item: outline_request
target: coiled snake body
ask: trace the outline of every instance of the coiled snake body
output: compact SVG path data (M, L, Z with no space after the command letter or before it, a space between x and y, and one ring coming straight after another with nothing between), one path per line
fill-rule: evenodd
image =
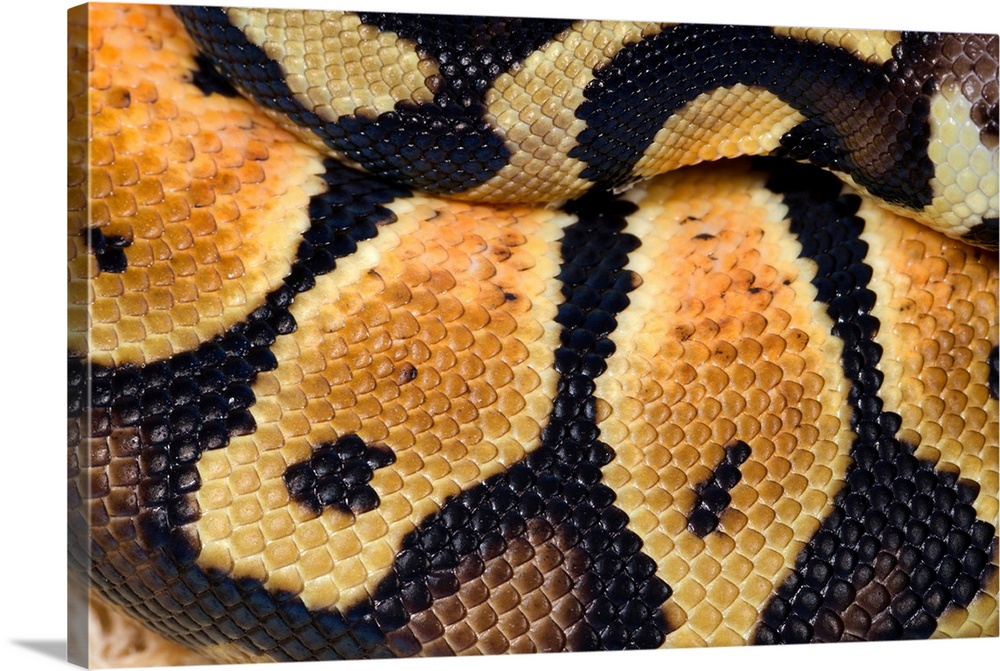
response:
M998 284L997 245L997 37L309 12L93 5L71 18L70 143L69 533L71 562L100 595L163 634L218 660L295 659L997 635Z

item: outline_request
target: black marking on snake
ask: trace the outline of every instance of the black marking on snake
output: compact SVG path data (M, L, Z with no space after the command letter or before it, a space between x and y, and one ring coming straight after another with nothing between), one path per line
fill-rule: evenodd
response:
M688 517L688 529L696 535L703 538L717 529L721 515L731 502L731 497L729 493L742 477L739 466L747 460L751 453L750 445L742 441L736 441L725 447L725 456L710 477L696 487L697 498L694 506Z
M962 236L963 240L982 247L993 250L997 250L1000 245L1000 233L998 233L998 217L986 218L984 216L982 223L974 226L964 235Z
M874 339L880 322L870 313L877 296L868 287L873 272L866 262L868 246L860 237L865 222L855 215L861 200L852 195L840 196L841 184L834 176L800 165L759 161L775 169L767 186L781 195L790 212L791 230L803 247L801 255L819 266L812 282L834 323L833 333L844 341L843 370L851 385L852 428L858 436L851 448L853 463L847 470L845 486L834 499L834 509L799 556L794 569L763 612L755 642L768 643L870 639L927 638L933 633L940 615L948 605L967 606L990 577L990 554L996 546L996 527L978 518L972 505L980 486L914 457L915 447L897 440L901 417L883 409L879 391L883 378L878 366L883 351Z
M230 643L230 637L244 640L252 653L272 652L260 642L295 621L302 606L275 602L275 598L250 583L208 575L193 563L200 550L195 538L182 527L199 519L201 512L192 494L201 486L195 465L204 451L227 446L230 437L255 430L248 408L256 401L251 385L259 372L275 369L277 362L270 349L279 335L292 333L297 327L289 309L295 295L312 287L317 276L333 271L337 260L355 252L358 242L377 236L379 227L394 221L395 215L382 205L409 193L376 179L359 174L330 160L325 163L327 191L312 198L309 205L311 227L305 232L288 277L245 321L193 350L142 366L91 366L88 380L86 364L77 357L69 356L69 417L78 417L90 406L92 417L79 439L112 437L111 450L93 447L88 465L71 462L71 473L78 475L88 466L109 472L115 480L128 483L135 493L118 502L107 476L91 480L89 498L115 502L129 513L106 510L104 503L90 509L89 525L82 515L70 520L70 561L86 573L110 600L201 645ZM262 616L266 624L251 623L248 611ZM137 579L132 565L149 567ZM204 625L212 621L220 632L209 632ZM230 600L237 593L245 600L241 606ZM268 607L281 616L267 617Z
M559 34L572 26L572 20L481 17L360 12L359 16L362 22L416 43L419 54L433 58L438 64L443 81L435 95L435 104L458 116L481 112L484 95L498 77Z
M81 360L70 357L70 415L94 407L89 434L101 438L122 427L107 449L92 452L92 466L107 466L120 482L139 481L139 500L116 501L107 482L91 482L91 494L122 509L141 505L143 514L114 520L114 511L89 510L94 530L71 519L70 530L91 552L82 564L111 596L154 623L171 617L178 623L162 625L204 646L242 640L251 652L269 652L283 659L391 654L377 625L400 620L398 606L447 594L455 579L448 563L470 543L460 527L466 522L499 521L500 527L471 527L472 539L508 541L537 519L558 526L563 537L577 539L591 561L579 586L593 596L571 647L640 647L662 641L665 625L658 609L671 590L654 576L655 564L641 552L641 540L625 528L624 514L613 505L614 492L600 483L600 467L610 459L610 449L599 441L594 420L593 378L603 373L616 314L627 305L631 279L619 265L593 282L612 287L595 298L589 279L571 280L589 265L576 260L609 252L568 239L563 279L568 300L559 313L563 342L557 357L560 395L542 446L519 465L454 499L407 539L413 552L398 559L392 576L380 588L386 597L344 615L306 610L298 598L265 590L260 583L203 571L192 564L198 548L182 531L168 531L200 514L189 495L199 486L192 464L204 450L223 446L230 436L254 429L247 409L254 399L249 384L260 371L275 367L268 346L296 326L287 308L296 293L305 290L340 257L382 221L380 214L355 220L356 195L364 208L388 200L372 196L367 180L359 180L358 192L339 184L333 189L345 202L312 201L316 209L332 208L349 223L350 234L313 225L287 283L244 323L197 350L145 367L95 368L90 391ZM852 257L861 243L852 229L832 254L804 211L815 207L792 207L804 253L821 266L815 283L847 345L844 371L855 386L851 398L859 439L852 452L856 461L834 513L800 557L799 567L766 612L760 642L890 634L927 635L927 622L950 603L968 604L989 569L987 549L996 542L993 526L974 518L975 488L912 457L913 448L894 441L899 417L881 410L876 364L881 354L874 342L865 264ZM267 73L272 66L238 45L235 68ZM800 132L814 142L787 152L826 152L819 126ZM855 596L870 608L867 625L846 606ZM273 105L296 119L308 116L278 95ZM606 223L597 228L625 247L635 243ZM137 582L129 567L146 563L154 569ZM912 569L910 583L896 579L895 566ZM841 221L853 214L850 201L842 201ZM85 465L71 464L77 476Z
M991 351L988 357L989 372L988 377L988 387L990 395L994 400L1000 398L1000 354L998 354L999 347L994 346Z
M577 107L576 116L587 123L570 155L587 163L580 176L609 187L630 182L635 166L667 119L702 94L740 84L767 89L810 119L786 133L776 154L850 174L855 181L886 201L918 209L931 202L934 167L927 155L929 104L920 87L931 73L923 73L923 78L898 76L897 69L909 67L911 53L925 48L914 34L905 34L895 54L905 65L890 62L884 66L864 63L845 51L822 44L776 35L769 28L681 25L623 47L607 66L595 70L595 77L584 89L586 101ZM870 147L875 142L894 157L874 173L862 167L849 146ZM845 109L853 116L869 112L881 116L870 124L844 121ZM884 106L880 98L888 85L902 92L891 109ZM884 128L892 136L872 137L871 127ZM903 125L888 122L889 114L904 120ZM861 139L847 137L849 131L859 134Z
M132 240L122 236L106 236L99 227L87 227L85 231L86 244L90 252L95 255L99 271L103 273L124 273L127 268L127 258L124 250L132 245Z
M218 70L212 60L199 52L195 57L196 68L192 72L192 83L207 95L218 94L227 97L238 97L239 93L233 86Z
M404 540L391 572L375 589L372 600L345 613L348 620L376 623L399 654L418 652L421 643L405 627L437 600L456 593L464 581L480 577L487 561L503 553L509 544L528 537L529 529L544 529L583 557L576 589L584 608L578 621L569 626L568 649L579 650L655 647L663 641L668 629L660 607L672 592L655 574L655 562L642 552L642 540L627 528L627 515L614 505L615 493L601 482L601 467L611 460L614 452L599 439L596 423L595 377L603 373L615 346L607 336L616 328L616 315L627 306L637 278L624 269L629 253L639 245L637 238L622 232L626 217L636 206L597 193L569 206L580 219L566 229L562 244L563 264L559 276L565 301L558 310L557 322L563 327L554 363L560 376L550 422L543 430L542 445L504 472L451 499Z
M367 445L357 434L348 434L331 443L323 443L313 447L313 453L308 460L289 466L283 477L291 498L317 515L325 508L329 507L344 513L358 514L375 509L381 503L378 495L369 483L375 471L395 462L395 455L389 448L379 445Z
M612 459L612 450L598 439L594 378L603 373L614 347L608 336L616 326L615 315L625 309L637 279L623 267L640 241L622 231L625 215L635 210L632 204L593 194L572 207L581 220L567 229L562 245L565 260L560 275L566 300L556 318L563 327L556 363L560 376L551 422L544 430L543 444L518 464L450 500L406 537L389 576L378 585L371 600L344 612L307 609L299 598L283 591L266 589L258 579L235 579L220 570L202 571L193 564L194 550L189 541L161 562L163 572L174 571L165 593L102 578L114 568L106 561L94 562L110 596L148 621L162 623L200 645L237 644L254 654L266 653L279 661L393 656L417 653L421 644L404 627L436 600L455 593L461 582L481 576L485 563L534 530L549 529L554 539L571 548L566 570L574 571L575 591L585 608L569 631L567 646L572 649L655 647L663 641L667 627L660 608L672 590L655 575L655 562L642 552L642 540L626 528L627 515L614 506L614 491L602 484L600 467Z
M516 19L489 19L448 16L360 13L363 22L414 40L422 52L437 59L443 76L432 103L417 106L408 100L397 104L395 109L372 118L351 114L329 122L319 117L295 100L278 65L231 24L221 9L208 7L177 7L175 11L202 50L218 63L220 71L262 106L286 115L297 124L312 129L327 145L373 173L423 189L456 194L486 182L506 165L510 156L503 139L485 122L484 94L496 77L571 25L569 20Z

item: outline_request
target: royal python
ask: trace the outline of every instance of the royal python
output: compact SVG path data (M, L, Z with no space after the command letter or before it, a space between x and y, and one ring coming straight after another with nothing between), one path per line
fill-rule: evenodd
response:
M162 634L219 661L287 660L998 635L997 36L350 13L93 4L71 12L69 159L69 562L98 595Z

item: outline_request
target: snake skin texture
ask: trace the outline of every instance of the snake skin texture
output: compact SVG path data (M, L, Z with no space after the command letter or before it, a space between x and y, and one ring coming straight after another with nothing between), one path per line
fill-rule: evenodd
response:
M99 596L159 633L218 662L998 636L998 488L997 37L730 27L93 4L70 14L68 447L69 567Z

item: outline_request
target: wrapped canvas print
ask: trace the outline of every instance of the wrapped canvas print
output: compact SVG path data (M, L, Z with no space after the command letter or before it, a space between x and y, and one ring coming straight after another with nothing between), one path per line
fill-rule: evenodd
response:
M998 636L998 36L993 35L307 10L92 3L69 11L68 514L72 661L99 666L284 661Z

